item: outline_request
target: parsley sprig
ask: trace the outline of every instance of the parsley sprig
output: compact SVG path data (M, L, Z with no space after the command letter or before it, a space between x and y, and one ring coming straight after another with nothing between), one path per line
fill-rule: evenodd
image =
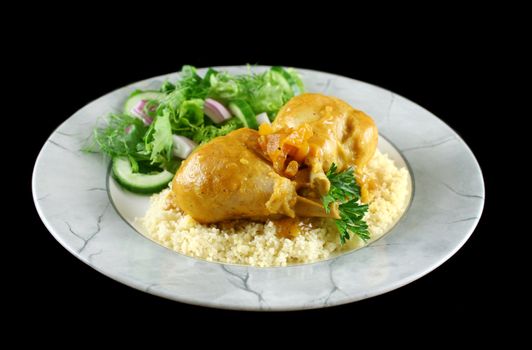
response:
M340 241L342 245L351 238L351 234L357 235L364 241L368 240L370 236L367 223L365 222L364 217L368 209L368 204L359 204L360 198L360 188L356 181L353 168L351 167L342 172L338 172L336 164L333 163L326 175L330 182L330 191L321 198L327 214L330 210L330 204L338 201L340 219L335 220L340 236Z

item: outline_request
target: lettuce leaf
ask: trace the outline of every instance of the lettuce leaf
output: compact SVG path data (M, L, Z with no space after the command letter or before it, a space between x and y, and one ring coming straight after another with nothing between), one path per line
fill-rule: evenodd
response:
M198 128L192 137L194 141L200 144L205 143L217 137L226 135L232 131L243 127L241 121L237 118L233 118L218 126L212 125L205 125L200 128Z
M237 78L226 73L221 73L217 74L210 74L210 86L208 92L208 96L219 101L223 102L227 102L231 100L241 98L246 91L246 87L240 82L239 82Z
M217 125L203 115L204 101L208 96L226 105L239 98L248 103L256 114L266 112L272 121L279 110L294 94L287 90L285 81L274 73L273 68L258 74L251 73L251 68L247 74L235 75L209 68L202 78L194 66L182 66L179 79L173 83L165 81L159 90L165 95L163 101L151 101L145 106L145 110L155 121L148 127L141 120L125 114L111 114L105 120L107 124L101 124L94 129L93 145L86 146L85 150L92 151L100 150L112 157L128 156L133 164L137 163L140 172L160 167L167 169L175 169L177 165L172 153L172 134L182 135L190 138L199 143L204 143L242 127L242 123L236 117ZM294 70L286 69L287 73L283 73L295 94L304 91L299 75ZM133 94L143 92L137 89ZM157 103L156 112L152 109Z
M146 149L151 152L150 158L152 164L159 163L166 163L172 159L172 146L173 148L172 131L169 116L168 114L163 114L156 118L153 124L153 132L151 140Z
M180 107L179 112L177 123L181 120L187 120L187 125L192 125L199 126L203 124L204 120L203 105L204 107L204 100L200 99L192 99L183 102Z

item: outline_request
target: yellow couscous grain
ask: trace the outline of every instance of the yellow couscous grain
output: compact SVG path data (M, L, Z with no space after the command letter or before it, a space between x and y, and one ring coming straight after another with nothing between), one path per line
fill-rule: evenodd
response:
M212 261L249 265L262 267L277 266L313 262L326 259L339 253L361 247L365 243L355 236L344 245L340 245L338 234L333 223L325 219L314 219L300 225L300 234L292 238L278 237L275 224L269 220L264 223L239 220L229 227L214 225L202 225L181 211L168 205L168 196L171 190L167 189L151 197L151 206L144 217L139 219L139 224L144 228L143 233L155 242L186 255ZM391 228L405 210L410 193L410 178L405 168L398 169L389 157L378 151L366 167L365 174L375 185L370 188L371 201L366 219L373 240L379 238Z

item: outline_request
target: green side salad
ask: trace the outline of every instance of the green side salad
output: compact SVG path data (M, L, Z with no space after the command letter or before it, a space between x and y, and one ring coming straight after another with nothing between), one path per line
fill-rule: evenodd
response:
M180 163L199 145L243 127L257 129L261 123L270 123L275 117L280 108L292 97L304 92L304 86L296 70L275 66L257 75L250 71L246 74L235 75L209 68L203 76L199 75L194 66L182 66L179 79L175 82L165 81L159 90L143 91L139 90L133 91L126 101L122 113L108 114L94 130L92 150L99 150L112 158L112 174L119 184L132 192L148 194L157 192L166 187L179 167Z

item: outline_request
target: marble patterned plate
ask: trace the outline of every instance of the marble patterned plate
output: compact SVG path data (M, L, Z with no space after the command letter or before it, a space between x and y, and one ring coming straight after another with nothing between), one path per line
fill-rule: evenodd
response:
M157 89L165 79L175 80L179 75L171 74L145 80L114 91L86 105L57 128L44 145L36 161L32 182L34 201L38 212L47 228L62 245L78 258L100 272L122 283L152 294L186 303L221 308L245 310L291 310L317 308L347 303L381 294L409 283L431 271L447 260L464 244L478 223L484 204L484 184L480 168L470 149L454 131L430 112L403 97L373 85L328 73L299 69L308 91L336 96L371 115L376 121L380 133L395 147L409 165L414 189L410 209L390 233L364 248L323 262L285 267L260 268L214 263L184 256L154 243L137 232L115 209L110 200L108 176L109 164L101 155L84 153L80 151L89 136L97 118L107 113L120 111L127 96L135 89ZM246 72L246 66L220 67L232 73ZM255 67L259 72L267 67Z

